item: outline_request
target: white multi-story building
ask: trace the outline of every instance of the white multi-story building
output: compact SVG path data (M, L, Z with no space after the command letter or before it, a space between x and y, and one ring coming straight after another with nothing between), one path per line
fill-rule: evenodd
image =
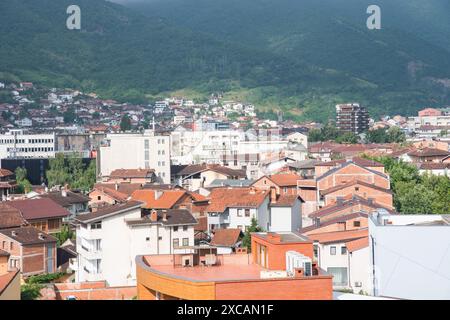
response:
M156 176L160 178L161 182L166 183L170 183L170 137L155 135L153 131L148 130L142 133L108 134L104 145L100 147L99 160L99 172L101 176L108 176L113 170L122 169L154 169Z
M373 295L405 299L450 299L450 215L390 215L380 210L369 217L369 236L370 262L373 269Z
M116 205L77 217L77 247L76 278L76 282L95 281L106 281L109 286L127 286L136 285L136 274L135 257L139 255L172 254L189 252L194 244L194 225L198 223L188 210L163 210L147 212L147 216L141 217L141 209L142 203L137 201L131 201L125 204Z
M55 157L55 133L35 134L29 134L21 130L11 130L4 134L0 135L0 159L13 158L50 158Z

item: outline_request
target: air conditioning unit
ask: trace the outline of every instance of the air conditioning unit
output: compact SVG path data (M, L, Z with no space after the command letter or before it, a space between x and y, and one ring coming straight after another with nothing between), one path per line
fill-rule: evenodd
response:
M295 274L295 269L302 268L303 270L304 276L312 276L312 262L311 258L304 255L298 252L294 251L290 251L286 252L286 270L290 276L294 276Z

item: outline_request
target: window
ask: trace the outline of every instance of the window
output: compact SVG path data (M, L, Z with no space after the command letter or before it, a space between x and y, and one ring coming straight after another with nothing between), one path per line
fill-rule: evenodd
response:
M101 196L97 196L97 200L101 200Z
M158 239L160 242L162 240L162 236L159 236Z
M189 238L183 238L183 246L189 246Z
M97 229L101 229L102 227L102 222L100 221L101 222L92 223L91 226L91 230Z
M342 246L341 249L341 254L344 255L347 253L347 248L344 246Z
M177 232L178 230L178 226L174 226L173 229L174 232Z
M146 237L146 241L150 241L150 237Z
M188 230L188 226L183 226L183 231L187 231Z
M237 215L238 217L242 217L242 209L237 209Z
M173 239L173 246L174 248L178 248L179 246L179 239L177 238L178 239Z
M5 249L6 249L6 241L3 241L2 244L2 248Z
M250 217L250 209L245 209L245 217Z
M333 286L346 286L348 283L347 268L343 267L329 267L327 270L327 272L333 275Z
M288 190L287 186L286 188L285 186L284 189L283 189L285 194L287 194Z
M10 250L13 250L14 248L14 243L12 242L10 242Z
M331 246L330 249L330 255L336 255L336 247L335 246Z
M354 227L360 227L361 226L361 222L359 221L354 221L353 224Z

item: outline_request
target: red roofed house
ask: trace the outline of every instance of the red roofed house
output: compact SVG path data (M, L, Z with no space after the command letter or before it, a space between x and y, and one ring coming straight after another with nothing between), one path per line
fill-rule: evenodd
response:
M3 200L11 193L13 192L13 191L16 187L17 186L14 173L6 169L0 169L0 193Z
M151 183L156 181L156 177L154 169L144 169L138 168L140 169L119 169L113 170L107 178L105 182L108 183L137 183L142 184Z
M25 227L2 229L0 231L0 249L9 253L9 268L18 268L24 277L28 276L56 272L57 263L56 259L57 255L56 245L57 239L31 226Z
M240 245L240 238L242 233L242 229L233 229L218 229L214 230L212 238L209 245L216 247L218 254L230 254L234 252L235 248Z
M308 237L314 241L315 258L317 258L318 266L329 274L333 275L333 285L334 289L351 289L355 293L363 293L368 294L372 285L370 273L369 248L368 228L356 230L338 231L311 235Z
M16 209L19 211L23 219L29 224L46 233L57 233L61 231L63 219L70 216L70 212L60 205L48 198L42 198L40 199L33 199L10 201L6 202L7 205Z
M8 263L10 254L5 251L0 249L0 300L20 300L20 276L19 269L15 268L10 268Z

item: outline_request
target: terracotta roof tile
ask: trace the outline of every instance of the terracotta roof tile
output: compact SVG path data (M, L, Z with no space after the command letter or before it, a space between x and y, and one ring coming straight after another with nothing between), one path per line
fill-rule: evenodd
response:
M178 201L185 195L186 195L186 191L182 190L151 190L146 189L142 190L137 190L133 193L131 197L133 200L137 200L141 201L145 203L144 208L151 209L169 209L173 208Z
M349 252L353 252L367 247L369 246L369 239L368 237L364 237L362 238L347 242L346 245L347 248Z
M0 202L0 229L16 227L19 227L25 224L26 224L26 222L23 218L19 210L11 206L4 202Z
M122 179L129 178L146 178L150 177L156 172L152 169L142 169L138 168L140 169L117 169L112 171L109 176L111 178L124 178Z
M297 186L297 181L302 179L302 177L298 175L290 173L286 173L288 174L277 174L269 176L270 179L277 185L281 187L293 186Z
M346 242L366 237L368 237L368 228L363 229L344 231L329 232L316 234L312 234L308 236L311 239L320 243L327 243Z
M364 186L388 193L392 193L391 189L386 189L363 181L357 180L352 180L344 184L339 185L323 190L320 191L320 194L325 195L329 194L342 189L355 185L359 185Z
M229 207L245 207L252 208L260 206L269 194L269 191L265 190L257 190L253 188L214 188L209 195L210 203L206 210L208 212L223 212Z
M433 148L425 148L421 149L417 149L412 151L408 153L409 156L422 157L442 156L443 157L450 155L450 152L439 149Z
M241 235L241 230L239 229L235 229L229 228L231 229L215 229L213 238L212 239L210 243L211 245L216 246L220 246L231 247L235 246L239 239L240 233Z

